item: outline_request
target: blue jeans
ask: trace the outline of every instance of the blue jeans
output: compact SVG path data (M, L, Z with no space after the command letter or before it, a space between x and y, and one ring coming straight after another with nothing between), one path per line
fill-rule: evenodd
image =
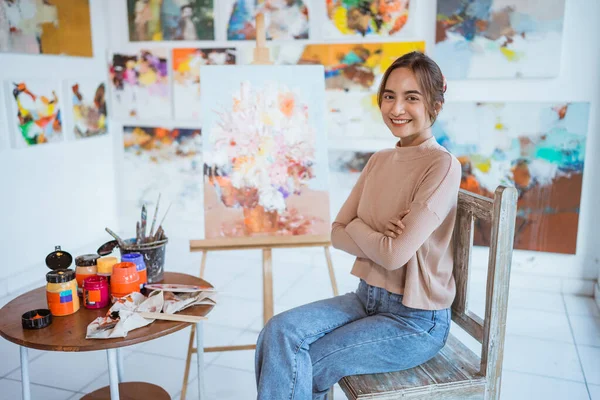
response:
M413 368L434 357L444 345L448 336L451 317L449 308L435 311L409 308L401 304L402 296L367 284L361 280L356 292L334 297L298 307L274 316L263 329L257 340L255 367L259 400L288 400L322 399L330 388L344 376L388 372Z

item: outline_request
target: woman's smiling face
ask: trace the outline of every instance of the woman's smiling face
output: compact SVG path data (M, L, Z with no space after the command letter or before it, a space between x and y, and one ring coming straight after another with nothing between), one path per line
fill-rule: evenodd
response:
M419 85L415 73L410 69L401 67L393 70L390 74L386 82L382 97L381 105L380 109L385 123L388 127L394 136L400 139L403 146L410 145L417 145L431 136L431 119L427 111L425 104L426 99L423 94L423 90Z

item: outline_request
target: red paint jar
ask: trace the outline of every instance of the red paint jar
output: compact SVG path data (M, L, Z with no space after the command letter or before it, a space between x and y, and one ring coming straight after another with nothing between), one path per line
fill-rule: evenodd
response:
M92 309L104 308L108 305L110 300L109 291L109 286L106 277L102 276L91 276L83 280L83 303L85 308Z

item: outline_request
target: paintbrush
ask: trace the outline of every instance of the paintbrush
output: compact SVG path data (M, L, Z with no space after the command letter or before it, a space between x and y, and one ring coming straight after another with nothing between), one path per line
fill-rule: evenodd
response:
M141 244L142 239L141 236L140 223L138 220L136 223L136 242L137 244Z
M105 229L112 237L116 239L118 243L120 248L124 248L126 246L124 241L114 232L107 227Z
M147 216L147 212L145 204L142 206L141 215L141 223L140 227L141 233L141 242L142 244L145 240L146 226Z
M151 238L153 237L154 228L156 221L159 207L161 195L160 192L158 198L157 203L155 209L154 215L150 229L148 237Z
M162 219L157 230L154 240L158 240L158 231L161 230L162 230L162 224L163 224L166 217L171 207L172 203L170 203L165 214ZM164 229L162 233L164 234Z

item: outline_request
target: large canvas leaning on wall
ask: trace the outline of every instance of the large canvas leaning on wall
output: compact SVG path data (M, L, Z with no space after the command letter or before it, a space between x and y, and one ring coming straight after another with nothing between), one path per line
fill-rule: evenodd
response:
M110 88L112 112L118 118L171 118L171 90L168 77L167 49L155 49L149 50L143 49L137 52L115 52L109 55L109 68Z
M54 142L59 142L63 140L62 92L60 82L54 81L25 79L27 80L15 80L6 82L6 87L10 94L11 99L9 108L13 147L20 148Z
M505 0L445 0L437 2L437 22L434 58L448 79L505 78L532 78L555 77L559 72L561 54L565 0L547 0L542 3L538 0L509 1Z
M492 198L495 189L499 184L515 186L519 194L514 249L572 254L576 252L579 213L589 114L589 103L447 103L433 128L437 141L459 158L463 169L462 188ZM475 245L489 245L489 228L479 226L475 233Z
M129 39L133 42L137 41L210 40L214 40L214 19L213 0L127 0Z
M261 236L300 236L329 235L329 229L327 142L324 118L323 66L205 66L202 71L202 105L204 146L205 238L223 238Z
M348 0L320 0L326 2L327 22L324 27L324 36L331 39L355 36L361 37L370 36L377 36L386 37L395 35L402 31L407 22L409 15L409 0L364 1Z
M106 83L102 81L88 79L84 80L69 80L67 86L70 97L70 106L71 114L68 123L72 125L72 133L76 139L81 139L106 134L108 130L108 114L106 100Z
M204 65L230 65L236 63L236 52L235 48L175 48L172 53L173 98L174 108L174 115L177 120L200 120L200 67Z
M171 203L171 207L165 222L165 230L167 236L176 234L185 237L198 237L202 232L203 197L202 192L202 141L200 129L140 126L125 126L123 133L124 156L121 173L121 209L124 226L135 226L135 221L139 220L141 207L146 204L147 209L153 211L159 194L161 194L160 208L162 216ZM148 218L152 218L150 211Z
M65 55L70 56L93 57L91 26L89 0L57 0L47 1L25 0L1 0L0 5L0 52Z

